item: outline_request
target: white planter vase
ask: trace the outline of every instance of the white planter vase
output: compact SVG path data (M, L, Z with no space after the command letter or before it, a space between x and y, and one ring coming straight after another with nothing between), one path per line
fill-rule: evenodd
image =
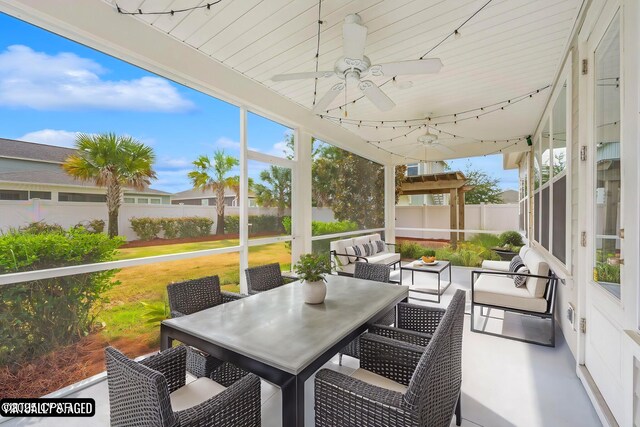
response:
M305 303L310 304L319 304L323 303L325 298L327 289L324 281L323 280L312 282L305 281L302 283L304 299Z

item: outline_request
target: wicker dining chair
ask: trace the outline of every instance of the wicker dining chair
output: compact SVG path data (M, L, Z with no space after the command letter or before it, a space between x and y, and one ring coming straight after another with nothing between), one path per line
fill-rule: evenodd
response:
M328 369L321 369L315 376L315 423L316 427L387 426L410 426L449 427L455 413L456 425L461 425L461 413L460 396L462 377L462 343L465 301L465 292L459 290L440 321L427 346L425 347L369 333L364 334L361 338L361 368L350 376Z
M257 376L245 372L226 363L217 368L227 370L226 374L215 380L208 378L200 378L186 385L186 362L187 350L183 345L163 351L139 362L129 359L114 347L106 347L105 352L109 398L111 426L181 426L224 426L257 427L261 426L261 407L260 380Z
M273 263L265 265L247 268L245 271L249 295L270 290L278 287L284 285L286 281L281 272L281 269L279 263Z
M210 276L201 278L169 284L167 288L170 311L171 318L184 316L228 302L237 300L244 297L244 295L223 291L221 291L219 277L217 276ZM209 377L214 370L222 364L222 361L209 355L201 350L191 347L187 347L187 370L196 377Z
M364 262L355 262L354 278L374 281L388 283L390 282L390 273L391 269L387 265ZM360 352L360 339L358 337L342 349L339 354L339 364L342 365L342 358L344 354L355 358L359 358ZM383 325L390 325L395 323L395 309L391 309L380 318L376 323Z

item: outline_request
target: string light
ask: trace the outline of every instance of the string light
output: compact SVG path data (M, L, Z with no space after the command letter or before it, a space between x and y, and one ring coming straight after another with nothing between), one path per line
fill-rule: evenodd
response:
M146 12L141 9L137 9L136 11L127 11L123 9L116 3L115 5L118 13L124 15L169 15L170 17L174 17L176 13L181 13L188 12L200 9L205 9L205 13L211 13L211 7L222 2L222 0L217 0L212 2L192 7L179 9L174 9L167 11L150 11Z
M320 48L321 26L324 23L321 19L321 10L322 0L319 0L318 7L318 18L317 41L317 45L315 57L315 72L317 73L319 69L319 58ZM313 106L315 106L317 98L317 91L318 79L316 76L314 83Z
M531 97L551 87L552 86L548 85L545 87L514 97L502 101L476 108L455 113L450 113L432 117L390 120L386 120L382 121L376 120L344 119L344 123L353 124L357 123L363 127L387 128L391 128L392 124L397 128L406 128L439 119L451 117L456 120L441 121L432 124L435 126L445 124L457 124L458 121L464 121L474 119L478 119L483 116L498 111L505 110L505 107L510 107ZM329 119L336 119L339 117L328 115L322 115L320 116ZM468 116L469 117L459 117L457 116ZM383 125L387 122L387 126Z
M420 60L424 59L427 55L437 48L442 44L448 39L453 36L457 33L460 34L459 30L463 27L487 6L494 0L488 0L484 5L477 10L470 16L461 24L439 42L426 52L426 53L419 57ZM377 86L382 87L394 80L391 78ZM363 95L353 100L352 103L354 103L366 97ZM336 109L335 107L331 109L326 110L327 113Z

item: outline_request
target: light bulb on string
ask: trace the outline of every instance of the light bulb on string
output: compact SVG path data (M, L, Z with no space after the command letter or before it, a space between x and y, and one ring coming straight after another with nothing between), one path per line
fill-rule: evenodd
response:
M454 38L455 40L459 40L460 39L462 35L458 30L457 28L454 32Z

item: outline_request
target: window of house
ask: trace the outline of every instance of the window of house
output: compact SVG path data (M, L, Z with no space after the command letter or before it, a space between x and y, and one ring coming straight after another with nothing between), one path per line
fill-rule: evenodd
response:
M124 197L124 203L135 203L135 198L131 197Z
M51 192L45 191L30 191L29 193L29 197L30 199L34 199L51 200Z
M151 198L150 200L150 204L161 204L161 199L157 198Z
M100 194L81 193L59 192L58 195L58 201L63 202L102 202L102 203L106 202L106 195Z
M534 169L534 239L560 262L566 265L568 247L566 243L567 236L568 206L568 170L569 166L567 148L567 139L568 131L567 114L569 110L569 101L567 93L567 81L557 88L552 101L551 107L543 120L543 127L538 137L535 141L533 153ZM520 224L525 222L524 217Z
M419 163L414 163L416 164L408 164L407 167L406 175L409 176L415 176L419 175Z
M149 202L148 198L137 198L137 203L140 204L148 204Z
M28 198L28 191L12 190L4 190L0 189L0 200L27 200Z

